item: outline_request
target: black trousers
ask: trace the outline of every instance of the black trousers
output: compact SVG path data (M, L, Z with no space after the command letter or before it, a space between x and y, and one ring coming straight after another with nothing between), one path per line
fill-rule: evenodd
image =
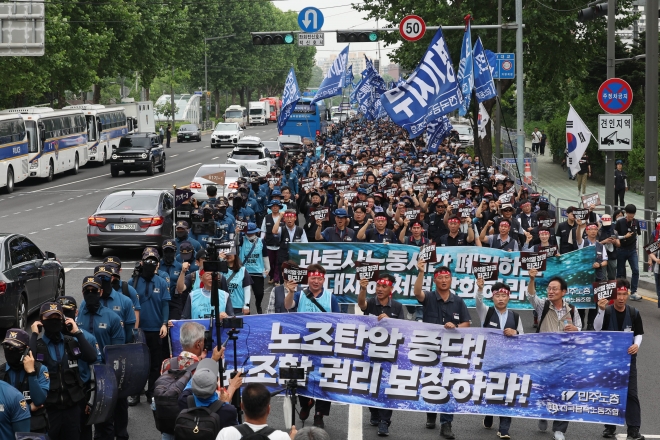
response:
M147 345L150 351L150 368L147 393L146 393L148 397L152 397L155 386L155 382L160 375L160 369L162 361L162 340L159 335L159 332L150 331L148 332L144 331Z
M626 408L626 422L629 432L631 428L635 428L639 429L641 425L641 409L638 394L637 372L636 361L637 355L631 356L631 361ZM605 425L606 428L616 428L615 425Z
M48 433L49 438L52 440L80 440L80 429L81 425L80 408L80 404L76 404L66 409L47 408L50 426Z
M167 141L166 143L166 147L169 148L170 148L171 137L168 136L166 140Z
M582 330L590 331L594 330L594 326L593 326L595 318L598 312L596 307L589 309L577 309L582 322ZM585 319L585 314L587 318Z
M614 201L614 205L617 206L624 207L625 205L624 199L626 190L625 189L615 189Z
M94 440L114 440L114 436L115 436L114 432L115 428L114 425L114 421L111 417L108 421L94 425Z
M127 431L128 419L128 402L126 397L118 399L115 407L114 416L114 436L119 440L126 440L130 437Z
M262 303L264 295L264 279L263 275L258 275L250 274L253 281L252 290L254 297L254 301L256 308L258 314L263 314L262 307Z
M332 402L318 399L315 401L316 411L313 413L316 415L329 416L330 408ZM314 402L314 399L302 396L298 396L301 407L305 407L311 405L315 404L309 402Z
M388 422L388 424L390 423L393 412L393 410L379 408L371 407L369 408L371 415L371 419Z

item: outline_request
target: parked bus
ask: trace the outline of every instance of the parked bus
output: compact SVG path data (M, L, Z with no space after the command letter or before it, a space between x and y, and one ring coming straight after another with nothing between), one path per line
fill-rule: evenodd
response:
M76 175L79 171L79 167L85 165L89 158L87 143L87 127L85 118L81 110L56 110L44 107L27 107L23 108L5 110L0 113L5 114L21 114L25 124L28 138L29 177L44 178L48 181L52 180L55 174L71 171Z
M64 107L64 110L71 110L78 109L83 111L86 121L88 142L87 143L90 162L95 162L101 165L105 165L107 160L112 154L112 146L117 146L121 137L129 133L129 129L125 112L123 107L115 107L109 108L99 104L82 104Z
M260 101L268 102L269 110L269 121L273 122L277 122L280 112L280 102L279 98L275 97L269 97L265 98L261 98Z
M280 134L289 135L297 135L308 138L313 139L318 135L325 133L327 128L328 113L322 100L312 104L312 97L303 97L298 101L294 110Z
M4 192L9 193L13 192L15 184L24 180L28 177L28 138L26 128L23 119L20 115L4 114L0 116L0 188L4 188Z

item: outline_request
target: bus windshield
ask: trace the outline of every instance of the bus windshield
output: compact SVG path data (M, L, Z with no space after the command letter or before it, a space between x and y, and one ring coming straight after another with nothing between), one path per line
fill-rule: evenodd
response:
M238 110L233 110L231 111L227 111L225 114L226 118L242 118L243 116L243 115L242 111Z
M251 109L250 110L250 115L261 115L263 113L263 109L259 108L253 108Z

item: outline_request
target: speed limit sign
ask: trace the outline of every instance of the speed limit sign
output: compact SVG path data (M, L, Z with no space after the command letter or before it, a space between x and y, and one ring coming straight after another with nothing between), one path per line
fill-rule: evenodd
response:
M420 17L416 15L408 15L402 19L399 26L399 30L401 35L405 40L410 41L416 41L420 39L424 36L426 30L426 26L424 20Z

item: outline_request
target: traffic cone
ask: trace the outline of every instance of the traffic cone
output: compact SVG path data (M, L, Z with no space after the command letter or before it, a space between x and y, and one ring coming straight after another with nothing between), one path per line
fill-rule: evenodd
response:
M524 179L525 183L530 184L531 184L533 179L532 178L531 166L529 161L525 161L524 175Z

